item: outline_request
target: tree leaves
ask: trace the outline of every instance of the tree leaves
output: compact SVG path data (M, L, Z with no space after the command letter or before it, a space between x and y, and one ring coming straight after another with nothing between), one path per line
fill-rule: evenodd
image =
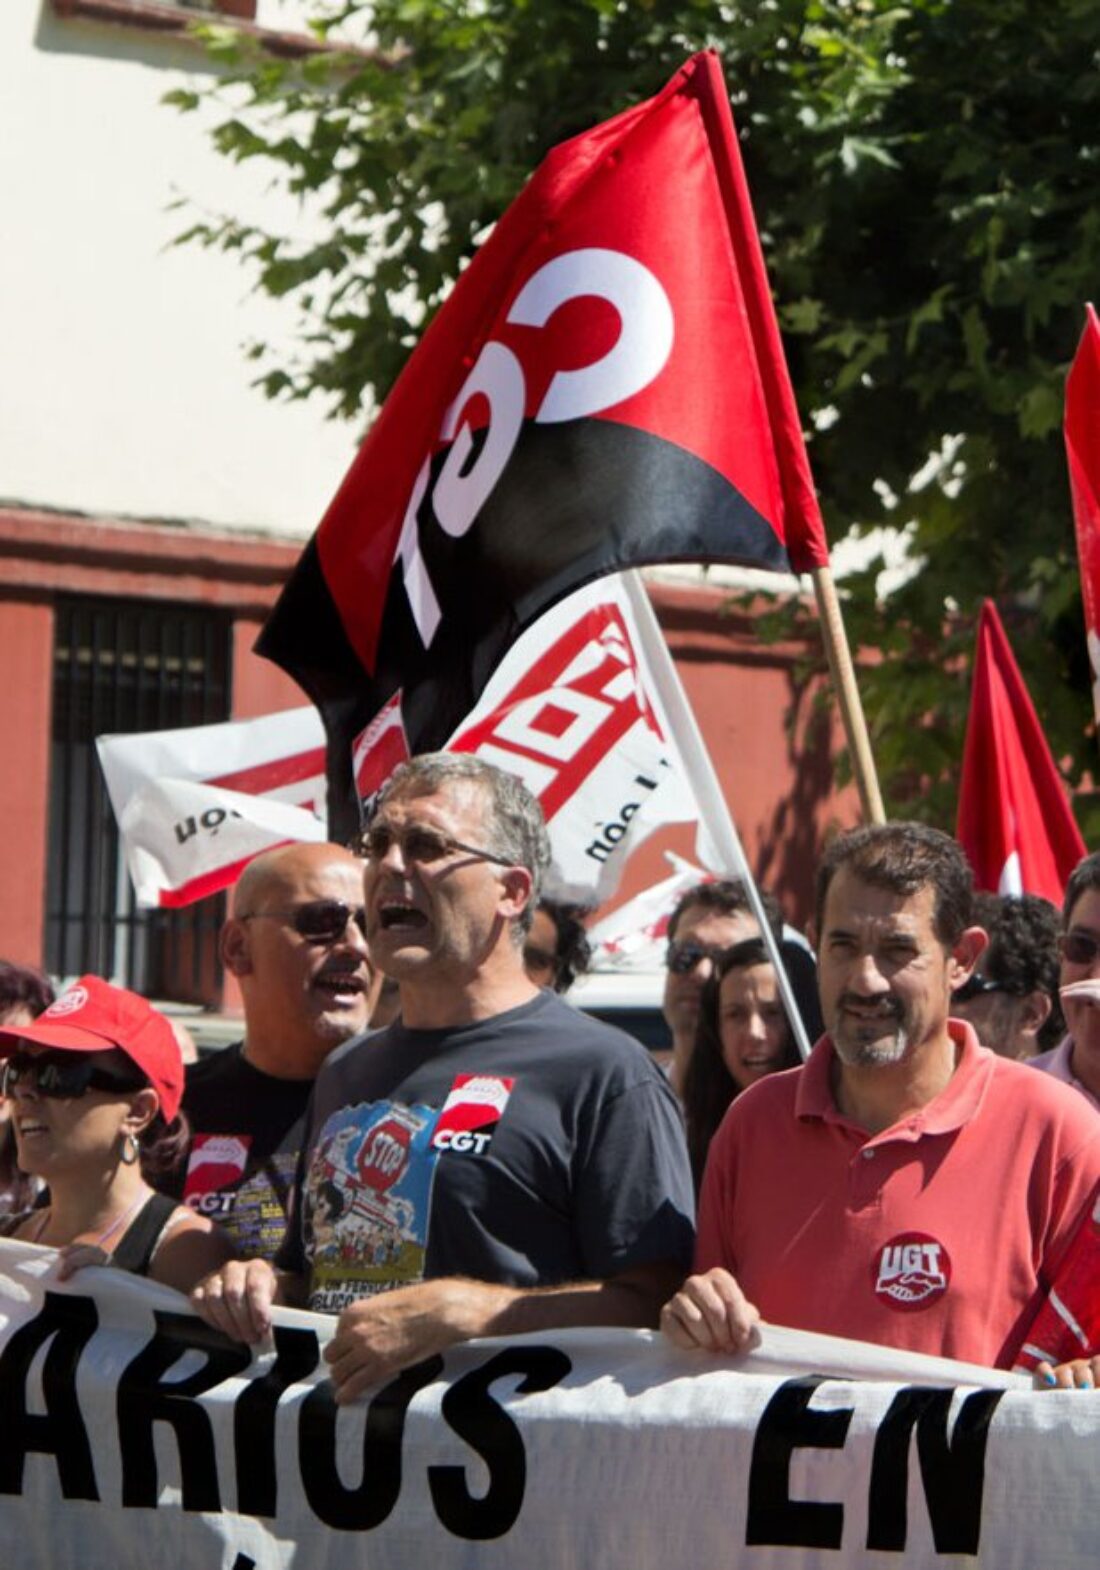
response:
M876 754L891 809L952 824L975 618L982 597L996 597L1057 756L1075 781L1091 766L1094 745L1060 427L1063 378L1100 272L1100 127L1095 0L906 0L772 0L766 7L743 0L371 0L319 7L316 33L331 38L335 21L368 19L376 53L273 60L217 23L199 29L226 72L214 95L227 106L213 137L227 158L263 162L290 192L316 195L324 217L312 239L262 234L231 216L190 226L188 240L239 252L264 290L290 302L300 315L299 347L290 357L254 345L262 385L271 397L324 397L334 415L357 420L388 391L421 327L483 236L551 145L655 91L693 48L716 46L723 57L760 229L831 539L884 524L908 527L918 572L882 606L877 560L844 584L851 640L880 655L861 677ZM204 95L182 88L167 100L189 114Z

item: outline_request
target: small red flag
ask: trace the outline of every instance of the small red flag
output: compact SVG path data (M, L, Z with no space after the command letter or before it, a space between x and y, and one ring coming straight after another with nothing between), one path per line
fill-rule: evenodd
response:
M399 378L262 634L258 650L289 670L322 709L330 736L330 776L358 733L400 687L404 728L413 754L442 745L471 708L510 644L553 603L601 574L660 560L726 560L789 572L826 564L827 549L718 59L710 52L693 56L658 95L553 149L462 274Z
M1070 809L1068 796L992 600L986 600L981 610L959 799L957 835L973 867L977 888L1012 895L1037 894L1060 906L1067 876L1087 851Z
M1093 305L1086 305L1086 324L1067 380L1064 428L1072 501L1075 520L1089 656L1093 677L1094 712L1100 721L1100 323Z

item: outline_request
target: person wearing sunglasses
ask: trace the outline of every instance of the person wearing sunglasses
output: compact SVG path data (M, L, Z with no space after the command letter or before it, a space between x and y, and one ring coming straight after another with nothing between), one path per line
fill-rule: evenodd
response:
M165 1183L168 1191L229 1231L239 1256L273 1258L283 1240L289 1192L298 1161L307 1104L318 1069L334 1048L366 1031L382 979L368 957L362 896L362 861L339 844L302 844L280 847L253 859L240 874L220 940L223 963L240 988L244 1015L244 1038L188 1068L183 1104L193 1130L185 1164Z
M85 1263L109 1263L185 1292L232 1253L229 1241L204 1220L152 1188L157 1173L176 1160L185 1131L179 1112L183 1075L179 1048L168 1021L139 996L89 975L72 985L33 1022L0 1028L3 1094L10 1100L20 1167L48 1185L48 1205L8 1218L3 1235L66 1250L61 1275Z
M540 805L519 779L471 755L436 753L401 766L383 790L363 840L367 929L373 957L400 985L401 1019L383 1031L334 1051L318 1075L288 1235L274 1272L259 1260L233 1263L199 1286L191 1299L200 1315L230 1335L252 1343L268 1331L273 1300L340 1315L326 1357L339 1403L460 1340L586 1324L655 1325L662 1297L681 1279L691 1253L693 1193L678 1106L663 1077L638 1042L575 1011L525 974L522 951L550 858Z
M1007 896L984 892L974 896L974 919L989 935L989 943L970 978L952 995L952 1015L970 1022L982 1043L1000 1055L1026 1062L1055 1044L1065 1029L1058 997L1059 951L1058 947L1059 917L1055 907L1037 895Z
M700 883L683 894L670 915L667 931L666 970L663 1012L672 1036L673 1051L667 1074L672 1088L682 1096L696 1037L703 989L723 952L735 944L761 934L743 884L734 881L718 880ZM778 905L770 895L762 895L767 913L778 935L782 923Z
M1067 883L1063 907L1063 930L1059 943L1061 961L1059 975L1060 998L1068 1032L1058 1045L1031 1060L1030 1066L1070 1085L1100 1111L1100 853L1091 853L1076 866Z

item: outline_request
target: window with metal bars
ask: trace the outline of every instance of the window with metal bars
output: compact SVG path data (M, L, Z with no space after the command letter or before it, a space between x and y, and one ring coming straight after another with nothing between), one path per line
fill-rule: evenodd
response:
M96 736L214 723L230 717L231 619L228 613L145 601L60 597L56 601L51 733L49 832L46 919L46 966L63 978L91 971L156 999L216 1004L222 981L216 937L225 912L223 898L207 899L178 911L138 911L95 747Z

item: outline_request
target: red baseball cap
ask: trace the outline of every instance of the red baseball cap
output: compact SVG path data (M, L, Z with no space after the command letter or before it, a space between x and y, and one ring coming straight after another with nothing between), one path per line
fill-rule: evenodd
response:
M86 1053L118 1048L141 1070L158 1094L161 1113L169 1123L178 1113L184 1084L184 1070L179 1046L168 1020L139 995L110 984L91 974L77 980L31 1024L0 1029L0 1059L11 1054L24 1042L37 1043L50 1048Z

